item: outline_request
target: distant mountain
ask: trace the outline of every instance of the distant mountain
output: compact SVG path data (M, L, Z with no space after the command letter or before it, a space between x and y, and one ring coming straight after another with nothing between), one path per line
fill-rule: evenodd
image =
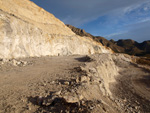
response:
M133 40L129 39L123 39L116 41L112 40L114 39L108 40L103 37L99 36L94 36L89 33L88 34L85 30L77 28L71 25L65 25L68 26L74 33L78 34L77 35L90 37L96 41L101 43L105 46L111 48L114 52L121 53L126 53L132 55L141 56L145 56L150 57L150 39L149 41L145 41L141 43L139 43Z

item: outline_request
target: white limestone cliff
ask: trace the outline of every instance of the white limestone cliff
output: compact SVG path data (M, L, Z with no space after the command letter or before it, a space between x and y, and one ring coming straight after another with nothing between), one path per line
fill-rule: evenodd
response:
M109 49L94 41L88 37L81 37L74 34L69 28L65 26L65 24L51 14L47 12L43 9L39 7L32 2L28 0L0 0L0 58L11 58L28 57L52 55L62 55L83 54L105 53L109 53L113 52Z

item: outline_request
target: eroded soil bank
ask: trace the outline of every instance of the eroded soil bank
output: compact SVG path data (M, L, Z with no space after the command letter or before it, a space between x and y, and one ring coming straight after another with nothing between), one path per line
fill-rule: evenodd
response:
M40 112L57 112L67 113L72 112L85 112L83 113L90 112L96 113L105 112L111 113L128 112L130 113L135 112L150 112L150 73L148 65L145 69L145 66L139 65L133 62L133 58L127 55L121 54L96 54L98 55L84 56L66 56L52 57L30 58L4 61L3 58L0 62L0 112L4 113L18 113L23 112L27 113Z

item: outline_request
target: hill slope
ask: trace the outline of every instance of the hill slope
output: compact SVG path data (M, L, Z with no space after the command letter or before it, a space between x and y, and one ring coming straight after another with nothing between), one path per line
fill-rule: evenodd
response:
M86 32L82 29L80 29L70 25L65 25L67 26L75 33L80 36L86 36L90 37L96 41L102 43L102 45L103 45L110 48L115 52L120 53L126 53L131 55L144 56L149 56L150 58L150 41L145 41L141 43L139 43L135 41L129 39L123 40L124 39L116 41L112 40L108 41L110 40L108 40L103 37L99 36L94 36Z
M78 36L74 33L67 27L66 28L65 24L51 14L47 12L43 9L39 7L32 2L28 0L0 0L0 58L7 58L28 57L35 56L56 55L60 55L81 54L89 54L105 52L112 52L108 49L107 49L100 44L90 39L91 38L86 38Z

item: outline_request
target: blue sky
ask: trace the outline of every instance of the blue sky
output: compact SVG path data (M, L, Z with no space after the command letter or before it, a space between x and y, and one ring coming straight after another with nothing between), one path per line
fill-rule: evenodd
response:
M150 0L30 0L32 1L49 12L53 14L62 21L66 24L70 24L76 27L83 29L87 32L91 33L93 35L98 36L102 36L108 39L112 39L116 40L121 39L132 39L141 42L145 40L150 40Z

